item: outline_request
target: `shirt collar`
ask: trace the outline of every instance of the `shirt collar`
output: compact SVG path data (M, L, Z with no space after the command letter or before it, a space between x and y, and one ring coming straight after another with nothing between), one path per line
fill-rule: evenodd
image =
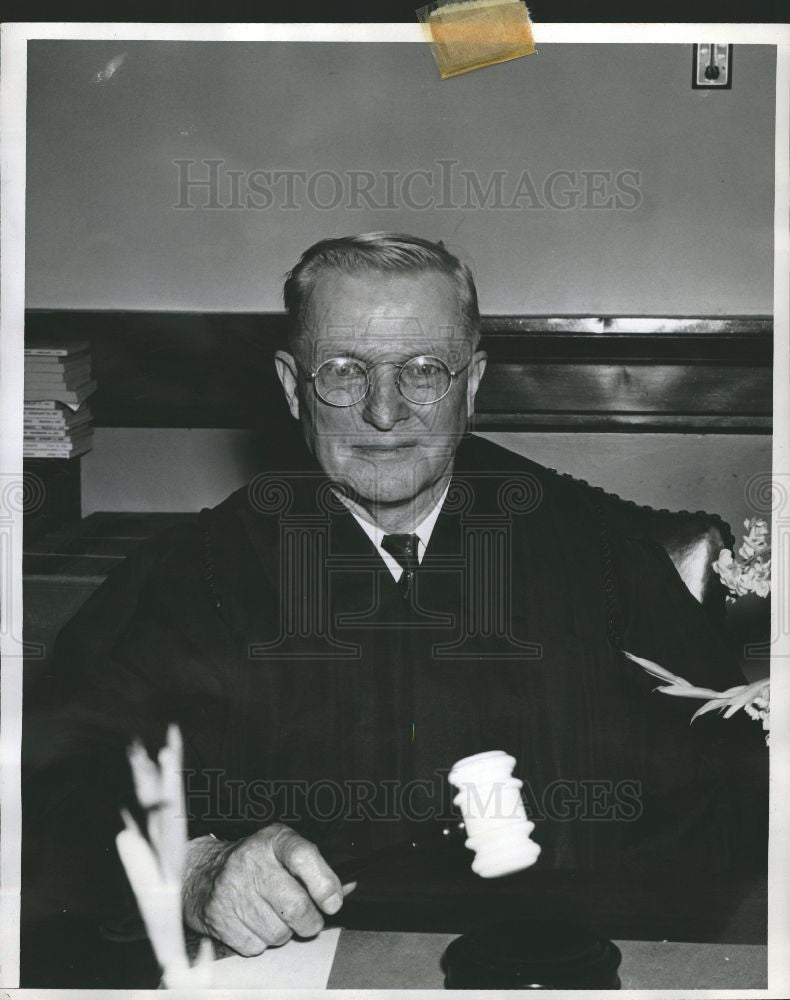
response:
M347 504L345 498L338 493L339 498L344 502L353 516L371 540L393 576L398 580L403 570L395 559L388 552L382 548L381 542L387 532L363 518ZM415 528L413 533L418 536L418 561L421 563L449 489L449 481L437 503L420 523Z

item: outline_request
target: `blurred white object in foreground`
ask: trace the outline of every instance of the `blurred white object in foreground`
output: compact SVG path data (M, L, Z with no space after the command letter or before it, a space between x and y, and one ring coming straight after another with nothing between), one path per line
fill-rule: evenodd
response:
M146 816L147 838L127 810L121 810L125 828L116 837L117 848L140 910L152 948L163 971L163 981L167 988L209 988L213 947L208 939L202 940L196 965L190 969L184 936L182 912L181 884L187 841L186 813L182 780L183 752L181 736L177 726L169 725L166 745L160 750L156 762L151 760L143 744L137 739L127 751L138 800Z
M453 801L460 808L468 837L465 845L476 853L471 867L480 877L489 878L503 876L526 868L534 864L542 849L529 838L535 825L528 820L521 796L522 782L511 775L516 759L502 751L494 750L463 758L454 764L447 778L459 791Z

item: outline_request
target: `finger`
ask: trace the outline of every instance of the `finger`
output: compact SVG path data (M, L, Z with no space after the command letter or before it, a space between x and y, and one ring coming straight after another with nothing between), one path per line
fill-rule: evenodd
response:
M265 946L279 946L285 944L293 935L294 931L278 914L272 904L264 898L256 893L252 893L245 899L243 909L240 914L241 919L251 931L265 942Z
M324 859L316 846L291 830L285 830L274 842L274 852L279 861L288 871L302 882L311 897L325 913L334 914L341 908L343 901L342 887L340 881Z
M347 883L342 886L342 891L343 897L345 897L354 891L357 887L358 882L354 881L353 882Z
M239 878L238 871L235 876L226 869L218 880L204 919L209 932L245 956L261 954L268 946L284 944L292 935L292 931L278 916L266 900L267 888L265 873L253 864Z
M253 957L261 954L268 948L268 944L241 922L232 931L225 939L225 943L240 955L244 957Z
M278 918L294 932L302 937L312 937L319 933L325 924L323 918L304 885L282 868L274 877L270 876L267 883L265 896Z
M267 949L267 943L236 913L225 915L225 920L208 922L208 929L212 935L223 942L244 957L250 957L261 954Z

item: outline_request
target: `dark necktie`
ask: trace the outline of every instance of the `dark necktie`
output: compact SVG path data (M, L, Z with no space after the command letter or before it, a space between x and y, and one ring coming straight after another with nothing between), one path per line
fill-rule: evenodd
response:
M418 553L419 540L417 534L400 534L396 533L383 536L381 543L382 548L396 560L403 570L402 574L398 582L401 595L406 599L410 592L415 571L419 566Z

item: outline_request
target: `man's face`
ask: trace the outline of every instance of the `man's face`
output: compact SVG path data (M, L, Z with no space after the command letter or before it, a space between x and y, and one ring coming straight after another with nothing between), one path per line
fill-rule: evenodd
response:
M442 273L395 275L371 271L352 276L328 270L320 277L312 293L295 357L278 351L277 368L293 415L301 422L307 444L328 476L368 504L398 505L428 492L451 468L453 456L473 411L474 398L485 366L485 353L474 351L472 340L464 329L455 284ZM320 398L307 375L329 359L339 357L357 359L366 365L371 386L366 397L353 406L334 407ZM396 387L397 366L420 355L440 358L456 374L445 397L430 405L408 401Z

